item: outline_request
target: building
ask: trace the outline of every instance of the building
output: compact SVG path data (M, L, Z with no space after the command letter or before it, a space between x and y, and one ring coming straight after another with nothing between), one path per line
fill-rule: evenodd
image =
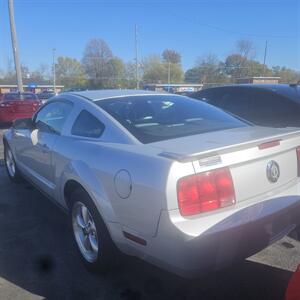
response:
M53 85L43 85L30 84L26 85L23 85L23 88L25 92L29 92L38 93L47 90L53 90ZM17 91L17 85L0 85L0 94ZM55 87L55 91L56 93L60 93L63 90L64 86L62 85L56 85Z
M158 91L165 91L173 93L184 93L195 92L200 90L203 88L203 84L145 84L144 87L145 90Z
M237 84L278 84L280 79L280 77L248 77L246 78L237 78L236 81Z

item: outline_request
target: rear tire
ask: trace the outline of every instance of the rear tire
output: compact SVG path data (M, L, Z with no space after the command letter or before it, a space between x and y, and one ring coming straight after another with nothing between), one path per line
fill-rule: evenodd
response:
M116 248L112 241L106 226L99 213L95 205L87 193L87 192L80 188L74 191L71 195L71 203L70 221L73 233L73 239L77 250L84 264L89 271L102 273L107 271L115 265L116 257Z
M4 160L6 169L8 176L11 181L16 183L22 181L22 177L18 169L12 152L10 147L6 144L8 143L4 143Z

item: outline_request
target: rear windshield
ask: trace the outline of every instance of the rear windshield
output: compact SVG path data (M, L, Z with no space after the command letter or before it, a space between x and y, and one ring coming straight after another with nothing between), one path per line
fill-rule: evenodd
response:
M215 131L240 127L249 126L245 123L217 108L203 102L186 97L169 95L151 95L147 96L133 96L96 101L95 103L111 115L142 143L148 143L181 137Z
M8 101L15 100L38 100L37 96L35 94L29 93L9 93L4 95L4 100L10 100Z

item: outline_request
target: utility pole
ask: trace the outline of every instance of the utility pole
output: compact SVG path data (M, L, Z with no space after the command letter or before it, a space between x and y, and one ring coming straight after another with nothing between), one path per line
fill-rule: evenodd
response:
M52 66L53 72L53 92L56 93L55 91L56 89L56 74L55 59L56 49L54 48L52 49L53 59L53 68Z
M265 76L266 67L266 63L267 53L268 44L267 39L265 45L264 57L264 61L263 65L264 63L263 76Z
M12 44L14 59L16 73L18 90L19 92L23 92L23 88L22 77L20 62L19 57L18 47L17 40L15 24L14 13L14 5L13 0L8 0L9 12L10 23L11 35Z
M138 35L137 29L137 25L135 25L135 60L136 76L136 89L139 89L139 70L138 53L138 40L137 33Z
M170 88L171 78L171 63L169 59L168 64L168 92L170 92Z

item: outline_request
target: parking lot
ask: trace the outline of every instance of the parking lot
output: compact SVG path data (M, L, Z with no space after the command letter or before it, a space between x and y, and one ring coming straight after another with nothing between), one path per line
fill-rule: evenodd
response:
M94 275L86 272L73 247L68 221L65 214L42 195L28 183L12 184L6 174L3 161L2 130L0 130L1 143L0 148L0 299L111 299L240 299L283 299L285 291L292 273L300 262L300 243L291 237L287 237L266 249L243 263L213 274L208 274L199 279L187 280L180 278L156 268L134 258L122 257L120 267L104 275Z

